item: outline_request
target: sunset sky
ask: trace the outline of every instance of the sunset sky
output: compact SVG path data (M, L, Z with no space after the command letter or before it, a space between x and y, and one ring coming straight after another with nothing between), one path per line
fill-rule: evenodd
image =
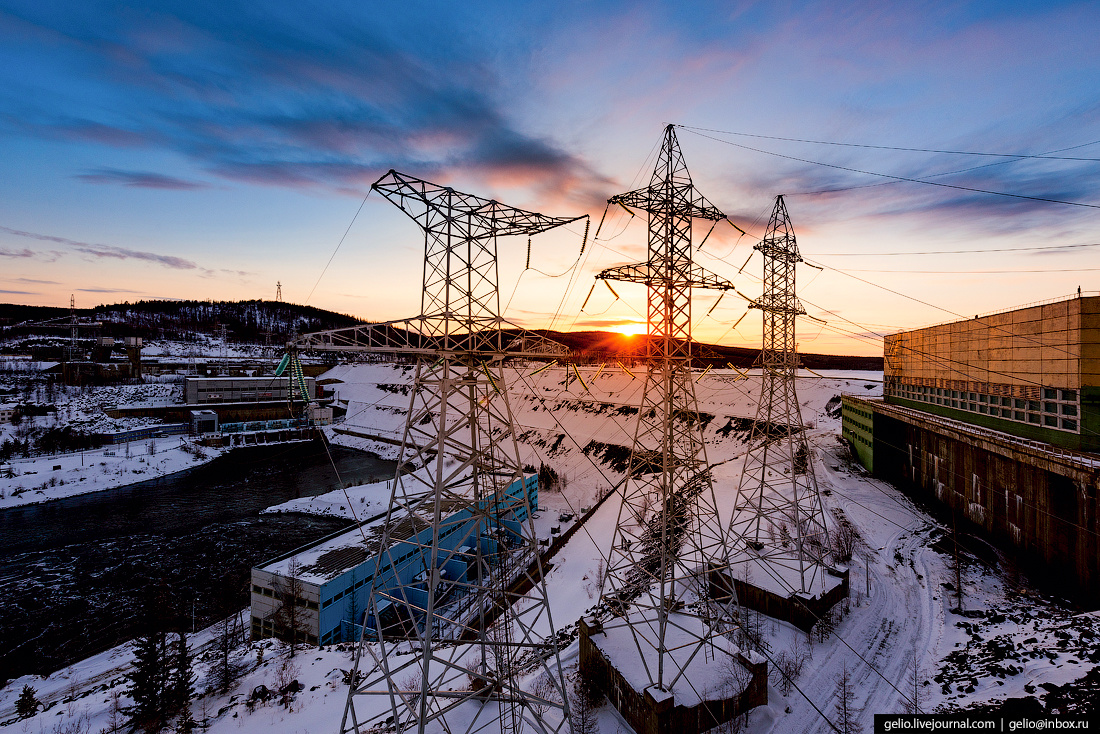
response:
M723 224L710 235L697 260L752 298L761 292L759 254L738 274L763 231L776 194L785 194L804 258L826 269L799 266L799 293L812 317L798 324L801 351L881 355L881 334L1100 288L1100 5L1093 3L837 3L203 2L102 3L0 0L0 302L83 306L142 299L273 299L279 280L285 299L382 321L419 313L423 238L416 225L377 193L362 201L371 183L391 168L555 217L591 214L594 233L608 197L646 183L664 125L674 123L697 188L750 235ZM531 327L626 329L645 318L645 293L641 286L598 287L581 312L596 271L645 257L645 220L615 208L577 266L583 223L534 238L530 271L523 238L500 240L501 297L507 319ZM760 315L744 315L746 300L729 295L707 316L717 294L701 292L694 305L697 339L751 347L759 343Z

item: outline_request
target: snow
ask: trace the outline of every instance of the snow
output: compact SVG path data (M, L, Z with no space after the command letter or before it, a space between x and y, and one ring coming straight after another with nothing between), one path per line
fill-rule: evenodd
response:
M992 567L963 548L963 612L955 611L953 560L932 547L947 530L893 487L866 476L839 441L840 423L835 398L845 392L867 397L881 397L881 374L831 371L799 374L798 390L828 523L845 518L859 534L860 546L851 564L851 595L832 636L814 641L787 624L764 618L758 621L767 659L811 651L792 689L784 695L773 675L768 704L749 714L748 733L827 731L818 709L832 718L838 673L845 667L852 675L862 730L870 730L874 713L900 713L918 690L923 711L955 709L1021 696L1053 696L1050 689L1076 682L1100 663L1100 618L1033 591L1006 566ZM565 479L560 492L542 492L543 519L555 519L556 509L588 507L623 475L613 447L629 445L644 373L630 375L617 367L580 367L583 383L559 366L534 375L534 366L507 371L523 462L550 465ZM208 715L210 732L336 732L347 696L339 671L351 668L350 652L331 648L302 650L293 663L305 688L284 706L272 701L249 711L244 699L260 682L271 688L282 660L282 643L266 641L240 647L234 655L247 666L245 675L228 694L211 693L191 706L197 719ZM402 425L411 398L401 390L412 378L411 368L386 363L338 366L318 379L330 379L341 403L353 407L343 425L326 429L332 441L395 458L397 446L364 436L391 437ZM735 419L753 419L759 377L731 370L714 370L695 379L700 411L707 414L704 436L721 511L729 512L740 475L745 433ZM619 515L615 496L600 506L554 558L546 579L555 628L574 633L577 620L597 603L599 560ZM94 731L105 725L111 683L116 689L131 651L123 646L44 678L20 678L0 690L0 726L13 721L12 706L24 682L57 701L70 687L79 694L71 704L57 704L26 722L26 731L50 730L67 715L65 706L86 712ZM282 505L273 510L368 517L384 509L389 496L382 481ZM601 732L610 734L626 727L607 705L600 713ZM579 648L575 641L560 654L567 673L576 669ZM199 691L208 687L209 662L199 663ZM708 685L705 670L694 686ZM262 665L256 662L258 648L265 651Z
M4 475L13 475L0 481L0 509L36 503L115 488L181 471L211 460L222 453L222 449L200 448L178 435L130 443L129 447L118 445L72 453L11 459L0 466ZM159 424L159 420L144 418L111 419L105 411L122 403L141 404L170 402L180 395L180 386L170 383L101 386L80 388L61 385L48 389L38 381L24 379L21 385L16 374L0 375L0 386L10 391L22 390L24 399L19 403L54 407L46 416L27 416L20 425L0 424L0 441L23 438L31 430L66 426L83 433L106 433Z
M673 696L677 705L688 707L694 706L704 700L714 700L741 693L749 681L749 677L738 678L733 669L743 667L737 659L739 649L729 641L719 637L699 651L696 641L704 636L701 623L694 617L673 613L669 615L665 640L668 650L667 670L682 669L685 673L675 680L669 691L663 691L650 684L651 672L657 668L657 651L651 647L637 644L627 624L647 624L639 617L629 617L626 622L616 620L603 624L603 632L594 632L590 638L593 643L636 691L648 690L657 701L669 695Z
M164 476L203 464L222 454L226 449L195 446L186 437L170 436L131 443L127 457L125 445L111 446L82 452L13 460L4 466L10 466L15 476L0 481L0 509L27 505L115 488Z

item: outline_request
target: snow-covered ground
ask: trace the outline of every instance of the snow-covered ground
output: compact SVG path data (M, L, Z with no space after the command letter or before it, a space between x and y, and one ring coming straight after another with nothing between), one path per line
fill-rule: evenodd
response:
M14 477L0 478L0 509L20 506L110 489L164 476L205 463L222 454L227 449L198 446L185 436L170 436L131 442L128 450L125 445L113 446L73 453L13 460L3 466L12 468Z
M79 452L11 459L0 464L0 509L13 507L110 489L171 474L209 461L223 453L224 449L199 447L185 437L170 436L87 450ZM25 390L28 403L56 408L45 415L25 417L20 425L0 424L0 442L24 438L29 430L68 427L82 433L107 433L160 424L160 420L147 418L111 418L104 411L119 405L176 402L181 394L181 385L173 383L155 383L77 388L62 386L47 388L40 380L31 388ZM0 383L14 379L6 376Z
M1014 697L1041 696L1050 704L1100 663L1100 620L1033 591L1010 569L984 559L991 554L966 538L961 549L962 610L957 610L951 554L936 547L946 530L897 490L864 474L839 441L838 395L845 392L874 397L881 394L881 376L857 371L801 375L797 386L829 523L849 522L860 538L851 574L852 593L833 634L823 640L811 639L786 624L763 618L759 621L766 657L801 656L806 662L789 690L773 677L767 705L751 712L747 732L825 732L822 714L833 718L839 672L845 668L852 676L862 729L870 731L873 714L903 712L915 696L924 711L964 708ZM614 368L549 369L535 374L534 366L509 375L524 462L551 465L565 480L560 493L542 493L547 507L580 509L623 476L622 447L629 446L643 375ZM275 654L281 643L269 641L236 651L248 672L229 694L210 694L192 704L197 719L207 715L210 732L335 732L347 697L341 671L350 668L349 654L335 648L304 650L294 659L295 676L305 687L285 707L272 702L250 710L244 703L254 685L273 687L283 658ZM110 706L108 679L117 684L130 649L125 646L43 679L17 678L0 693L0 721L34 732L51 730L57 723L84 710L97 731ZM346 421L330 430L333 441L394 456L392 440L403 424L412 369L391 365L340 366L322 377L335 378L338 397L350 407ZM749 419L754 417L758 376L715 369L695 382L721 510L732 506ZM609 541L619 511L614 497L602 505L555 557L546 579L556 627L570 631L599 596L596 580L603 545ZM284 504L276 509L367 517L385 509L386 485L382 482ZM11 721L13 701L24 683L75 701L57 704L24 723ZM606 734L627 730L609 705L600 711L600 729ZM571 672L579 662L576 641L562 652L562 663ZM199 691L208 688L208 662L199 665ZM258 647L265 649L263 665L256 662ZM70 685L72 678L96 682Z

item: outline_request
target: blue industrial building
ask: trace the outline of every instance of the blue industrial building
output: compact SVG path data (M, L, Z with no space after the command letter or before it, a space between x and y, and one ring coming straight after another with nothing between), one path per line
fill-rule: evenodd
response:
M374 632L380 624L368 610L372 590L377 590L376 600L382 629L419 622L397 612L407 608L395 595L404 593L404 600L418 607L427 595L427 587L417 582L430 567L439 569L440 583L450 586L441 597L454 602L492 574L492 569L476 559L495 559L507 546L518 545L523 536L521 526L538 507L538 477L530 474L508 485L500 507L490 507L491 500L482 500L475 509L468 500L445 507L449 513L439 522L436 558L429 563L433 534L432 526L416 528L398 519L398 528L405 524L404 537L382 550L376 545L384 514L364 522L363 529L344 530L252 569L252 638L271 637L279 633L279 610L293 585L307 642L321 645L357 640L364 623ZM369 545L364 539L363 530L370 539L372 529L375 534ZM499 517L500 527L489 527ZM297 581L292 585L288 580L291 575Z

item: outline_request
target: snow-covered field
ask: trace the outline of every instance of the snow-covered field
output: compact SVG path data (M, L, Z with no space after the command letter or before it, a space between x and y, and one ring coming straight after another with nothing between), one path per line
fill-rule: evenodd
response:
M124 445L106 447L82 452L14 460L4 465L12 468L14 477L0 479L0 509L20 506L110 489L164 476L208 462L227 449L195 446L187 437L171 436L130 443L129 449Z
M851 462L839 438L838 395L845 392L871 397L881 395L881 375L856 372L802 373L798 389L828 520L849 522L860 538L851 576L852 594L834 634L821 642L765 617L759 623L770 659L785 654L805 658L803 669L789 690L773 677L768 704L751 712L747 732L825 732L837 701L837 677L845 668L852 676L862 729L869 732L873 714L904 712L915 697L924 711L964 708L1014 697L1040 696L1066 710L1065 698L1100 661L1100 620L1034 591L1010 569L984 559L991 555L972 538L962 540L962 611L957 608L951 555L936 547L946 529L897 490L871 478ZM508 376L524 462L551 465L565 480L561 493L543 493L549 508L586 506L622 476L622 447L629 446L643 376L615 368L548 369L537 374L532 366ZM351 667L348 653L335 648L303 650L294 660L295 675L305 688L284 706L270 701L251 710L244 702L260 682L271 688L282 673L281 643L266 641L235 652L247 673L227 695L211 693L194 702L191 710L215 732L336 732L346 697L341 671ZM93 732L102 727L131 650L124 646L42 679L27 677L10 682L0 694L0 724L31 732L47 731L85 711ZM346 422L329 430L334 442L394 457L397 448L383 439L400 438L412 369L381 364L338 367L322 377L336 379L337 397L349 407ZM696 387L721 510L732 506L749 419L754 418L758 377L717 369L697 379ZM556 627L569 630L599 595L595 582L602 546L609 538L619 511L614 497L604 503L556 556L546 580ZM386 485L380 482L285 504L273 509L368 517L386 509ZM13 721L13 703L24 683L36 687L53 702L50 709L24 721ZM627 729L609 705L600 711L600 731L613 734ZM577 642L562 652L562 665L576 669ZM200 692L209 688L208 661L198 665ZM259 647L265 650L262 664L256 661Z

